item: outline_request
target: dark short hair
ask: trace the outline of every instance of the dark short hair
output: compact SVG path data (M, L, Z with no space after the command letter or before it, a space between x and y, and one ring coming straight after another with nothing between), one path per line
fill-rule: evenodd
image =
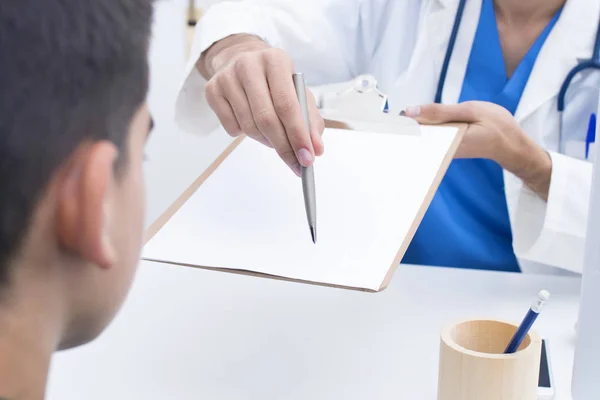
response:
M148 75L147 55L153 10L152 0L0 0L0 285L8 283L10 262L18 253L36 207L52 177L78 146L85 142L111 140L120 150L120 160L123 156L132 117L145 100L148 86Z

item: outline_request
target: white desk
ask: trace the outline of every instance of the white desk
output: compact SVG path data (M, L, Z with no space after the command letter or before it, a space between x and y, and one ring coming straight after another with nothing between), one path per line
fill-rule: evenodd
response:
M261 400L304 399L320 400L345 399L435 399L437 382L438 332L445 323L465 317L479 316L520 320L538 290L543 287L551 291L553 297L534 326L549 342L557 390L556 400L570 400L570 380L579 284L578 279L401 266L387 290L376 295L160 264L143 263L132 292L120 315L100 339L82 348L60 353L53 364L49 384L49 400L163 399L252 399Z

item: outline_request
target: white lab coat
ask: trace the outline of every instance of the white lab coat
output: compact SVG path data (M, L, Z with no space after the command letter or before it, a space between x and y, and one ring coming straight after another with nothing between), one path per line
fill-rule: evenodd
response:
M206 105L204 90L204 80L193 66L201 53L216 41L234 33L249 33L257 35L273 46L285 49L293 59L297 70L302 71L311 85L320 85L351 80L359 74L368 73L376 77L381 91L388 94L392 109L432 102L459 0L256 0L251 1L219 3L208 10L197 26L189 64L176 105L176 117L181 127L190 132L211 132L219 122ZM549 196L547 203L537 196L510 173L504 172L506 196L514 240L513 247L523 272L562 273L580 273L582 269L585 234L591 183L591 163L559 152L559 136L560 116L556 110L557 94L565 75L579 60L591 57L600 11L600 0L567 0L561 15L541 50L515 115L522 128L541 146L549 151L553 163ZM569 93L563 131L572 155L581 154L590 113L597 107L598 75L592 72L580 75L574 80ZM481 9L481 0L468 0L466 6L443 92L443 103L457 103Z

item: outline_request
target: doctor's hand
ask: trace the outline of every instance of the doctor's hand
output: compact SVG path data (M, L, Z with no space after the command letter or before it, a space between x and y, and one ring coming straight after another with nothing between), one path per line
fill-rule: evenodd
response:
M290 57L282 50L273 48L255 36L242 34L230 36L216 43L203 53L196 66L200 72L208 81L206 85L206 99L228 134L235 137L243 133L265 145L274 148L287 165L299 176L301 172L301 166L308 166L324 151L321 136L324 129L324 122L317 108L315 100L311 92L307 90L310 124L310 133L306 128L293 81L294 66Z
M503 168L517 176L538 195L547 200L550 183L552 164L549 154L532 140L522 129L509 111L502 107L493 103L477 101L471 101L453 105L431 104L406 108L405 114L416 119L420 124L466 123L467 127L455 156L457 158L483 158L495 161Z

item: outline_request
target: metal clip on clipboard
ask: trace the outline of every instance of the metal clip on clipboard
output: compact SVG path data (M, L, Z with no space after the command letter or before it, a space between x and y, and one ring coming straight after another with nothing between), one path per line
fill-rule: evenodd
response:
M375 78L370 75L361 75L355 79L347 89L333 95L322 95L319 100L320 112L325 121L326 127L347 129L372 132L420 135L420 126L415 120L401 115L393 114L388 112L388 98L378 90Z

